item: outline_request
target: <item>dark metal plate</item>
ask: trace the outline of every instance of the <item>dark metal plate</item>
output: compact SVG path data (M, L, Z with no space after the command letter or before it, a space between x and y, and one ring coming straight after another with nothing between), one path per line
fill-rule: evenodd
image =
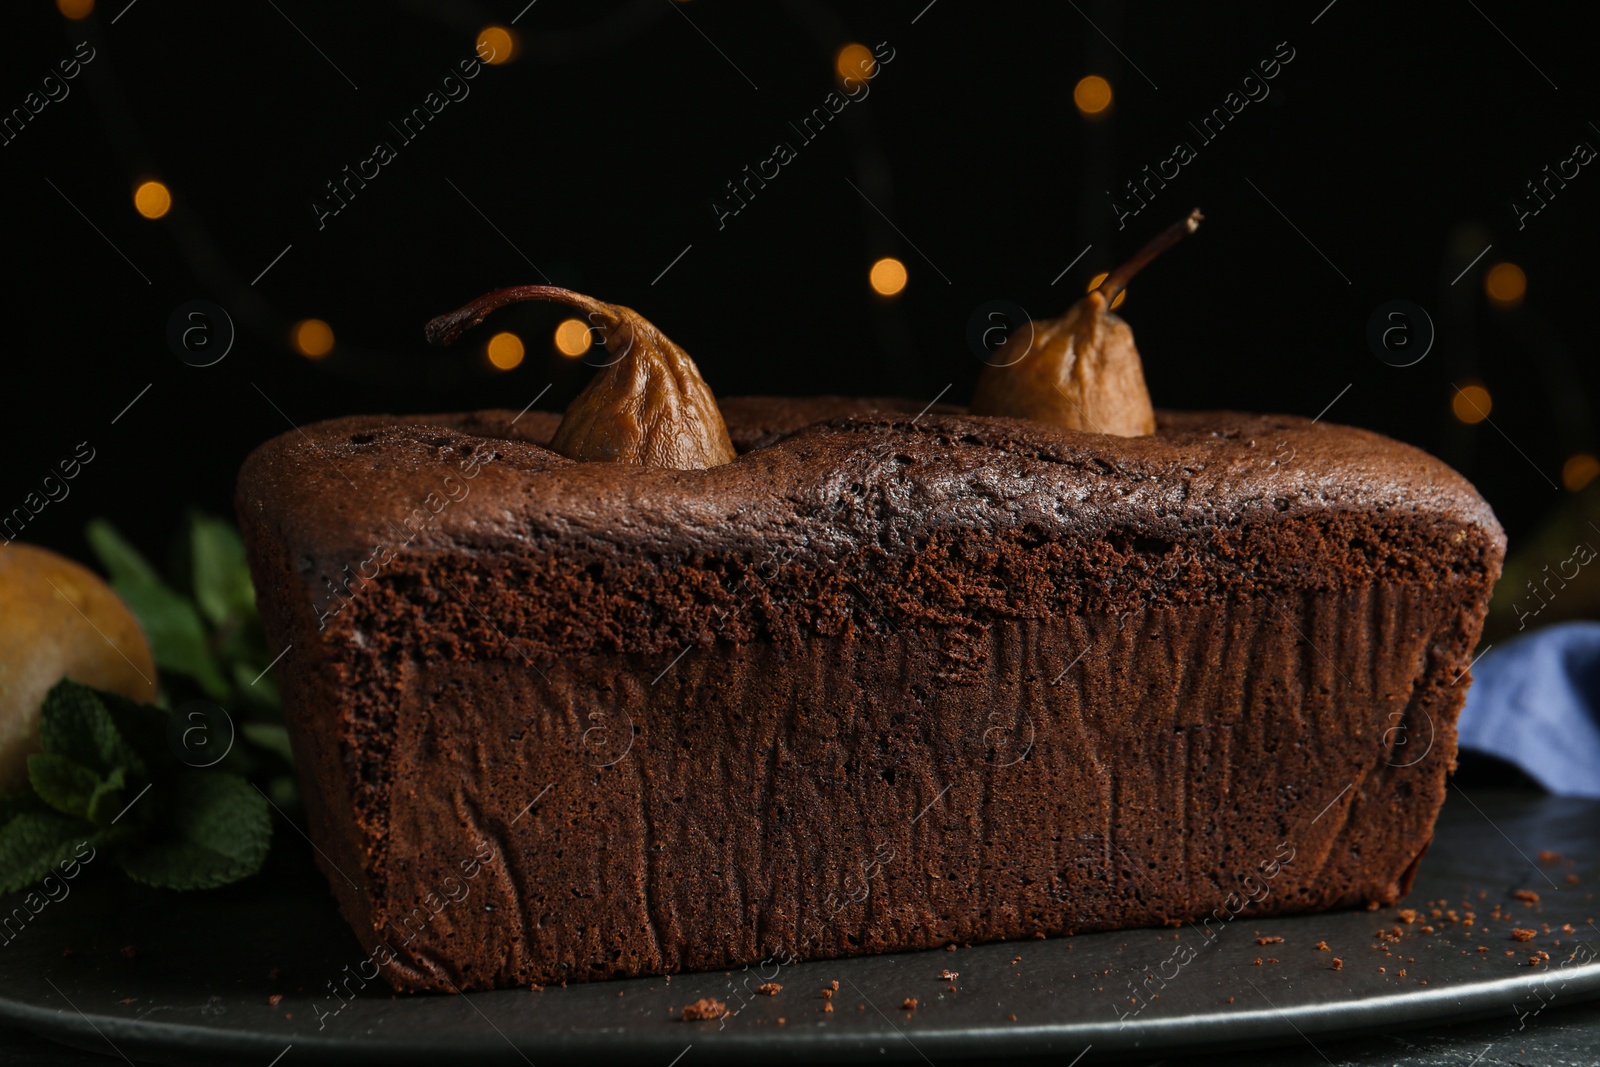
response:
M293 853L252 883L213 894L180 895L132 887L117 877L79 877L68 895L0 935L0 1023L19 1026L80 1047L162 1063L299 1063L564 1062L616 1056L663 1064L762 1059L909 1060L1050 1055L1063 1064L1121 1054L1323 1040L1465 1016L1503 1018L1509 1034L1545 1009L1600 994L1600 932L1594 925L1600 864L1600 803L1501 793L1466 796L1454 787L1408 905L1419 914L1408 924L1398 909L1213 923L1209 939L1196 927L1121 932L791 966L775 977L783 990L772 996L746 994L764 980L753 970L457 996L394 997L384 986L352 979L365 955L337 915L318 874ZM738 1013L721 1021L681 1022L681 1007L704 996L721 1000ZM1530 941L1515 940L1513 929L1535 931Z

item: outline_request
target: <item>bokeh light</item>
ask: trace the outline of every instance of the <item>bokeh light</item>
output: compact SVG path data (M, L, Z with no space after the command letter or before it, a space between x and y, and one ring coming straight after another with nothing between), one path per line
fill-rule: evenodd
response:
M1086 288L1086 292L1092 291L1099 287L1104 280L1108 277L1109 272L1100 272L1091 279ZM1127 289L1124 289L1118 293L1111 303L1109 307L1113 309L1121 306L1127 295Z
M1526 277L1522 269L1514 263L1502 262L1492 267L1485 276L1485 291L1491 302L1496 306L1503 309L1515 308L1522 302L1526 291Z
M513 369L523 362L525 351L523 343L516 334L509 332L501 332L494 335L489 341L487 347L487 355L490 363L499 370L506 371Z
M86 18L92 13L94 6L94 0L57 0L57 7L61 14L70 19L79 20Z
M871 78L875 72L876 62L870 49L859 43L850 43L841 48L837 53L835 59L835 70L841 83L847 78L859 80Z
M1451 404L1454 416L1463 423L1470 425L1476 424L1487 419L1492 408L1492 398L1487 388L1477 384L1469 384L1458 389L1452 398Z
M571 358L580 357L588 351L592 343L592 335L588 324L578 319L570 318L561 322L557 327L554 334L554 342L557 349L562 355Z
M136 188L134 195L134 203L137 211L147 219L159 219L169 212L172 204L172 197L167 187L159 181L150 180L142 183Z
M476 39L478 54L482 61L491 65L500 65L510 61L514 57L516 50L516 38L510 29L497 25L490 25L481 30Z
M296 351L307 358L319 359L327 355L334 346L334 335L330 326L324 321L312 318L302 320L296 323L291 332L291 342Z
M1113 95L1112 90L1107 80L1098 75L1088 75L1080 80L1075 87L1073 94L1074 102L1081 113L1087 117L1099 117L1111 106Z
M876 261L871 267L869 278L872 288L881 295L892 296L901 292L907 284L908 274L905 266L901 261L893 257L885 257Z
M1569 491L1579 492L1592 482L1600 473L1600 458L1588 453L1578 453L1568 458L1562 468L1562 482Z

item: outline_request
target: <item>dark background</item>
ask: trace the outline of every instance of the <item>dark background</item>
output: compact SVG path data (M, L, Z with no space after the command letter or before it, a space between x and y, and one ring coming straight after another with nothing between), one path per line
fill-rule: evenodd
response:
M994 298L1052 317L1152 234L1198 204L1208 221L1134 283L1122 311L1135 329L1157 406L1318 414L1348 386L1326 418L1387 433L1445 457L1481 487L1517 544L1563 503L1562 463L1594 450L1595 176L1588 167L1519 232L1511 200L1581 140L1600 147L1589 21L1567 4L1486 0L1405 8L1356 0L1194 5L901 3L539 0L519 16L516 60L486 69L408 145L389 130L472 52L479 29L516 18L526 3L103 0L80 22L42 1L8 5L0 38L0 112L17 106L83 40L97 56L0 154L8 334L0 413L9 444L0 477L0 510L9 511L85 439L98 455L22 535L85 559L84 521L105 514L153 555L178 528L186 505L229 512L235 471L251 447L298 424L349 413L525 406L562 410L592 372L550 346L558 308L521 306L491 320L528 343L521 367L497 373L483 359L484 328L450 351L427 348L422 323L494 286L549 279L642 311L693 354L717 394L867 393L965 402L982 365L966 341L969 317ZM869 89L809 145L789 129L836 88L833 54L851 40L894 47ZM229 356L207 369L180 362L164 337L173 309L196 298L226 307L239 332ZM1411 368L1386 365L1365 341L1372 311L1396 297L1424 306L1438 331L1431 353ZM1120 233L1106 191L1165 157L1182 137L1200 154ZM1188 130L1285 40L1295 57L1210 145ZM710 203L784 139L799 155L720 231ZM312 201L384 139L399 155L319 231ZM1513 311L1490 306L1482 277L1502 259L1527 271L1527 299ZM339 346L320 362L292 350L289 325L307 316L331 323ZM1090 122L1073 106L1073 85L1090 72L1108 78L1116 96L1110 115ZM1490 388L1493 422L1467 427L1451 417L1453 382ZM874 296L866 272L881 254L903 259L911 282L895 300ZM135 213L131 190L148 175L171 187L175 208L155 222Z

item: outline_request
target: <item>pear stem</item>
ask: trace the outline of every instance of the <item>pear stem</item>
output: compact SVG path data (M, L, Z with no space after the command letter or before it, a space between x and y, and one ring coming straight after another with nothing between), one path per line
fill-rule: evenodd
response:
M1108 276L1096 290L1102 294L1107 308L1125 288L1134 275L1154 259L1187 235L1194 232L1204 217L1197 207L1183 219L1164 230Z
M490 292L454 311L435 318L426 324L425 331L429 343L440 346L449 346L465 331L481 323L489 313L507 305L528 301L547 301L565 304L602 317L610 325L616 324L617 316L613 307L591 297L562 288L548 285L522 285Z

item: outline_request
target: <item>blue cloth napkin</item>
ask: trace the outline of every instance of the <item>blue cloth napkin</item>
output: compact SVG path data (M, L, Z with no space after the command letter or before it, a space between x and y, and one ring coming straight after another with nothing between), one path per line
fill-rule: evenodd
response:
M1600 798L1600 621L1556 624L1494 646L1473 668L1473 680L1459 722L1459 747L1485 753L1511 762L1550 791L1559 795Z

